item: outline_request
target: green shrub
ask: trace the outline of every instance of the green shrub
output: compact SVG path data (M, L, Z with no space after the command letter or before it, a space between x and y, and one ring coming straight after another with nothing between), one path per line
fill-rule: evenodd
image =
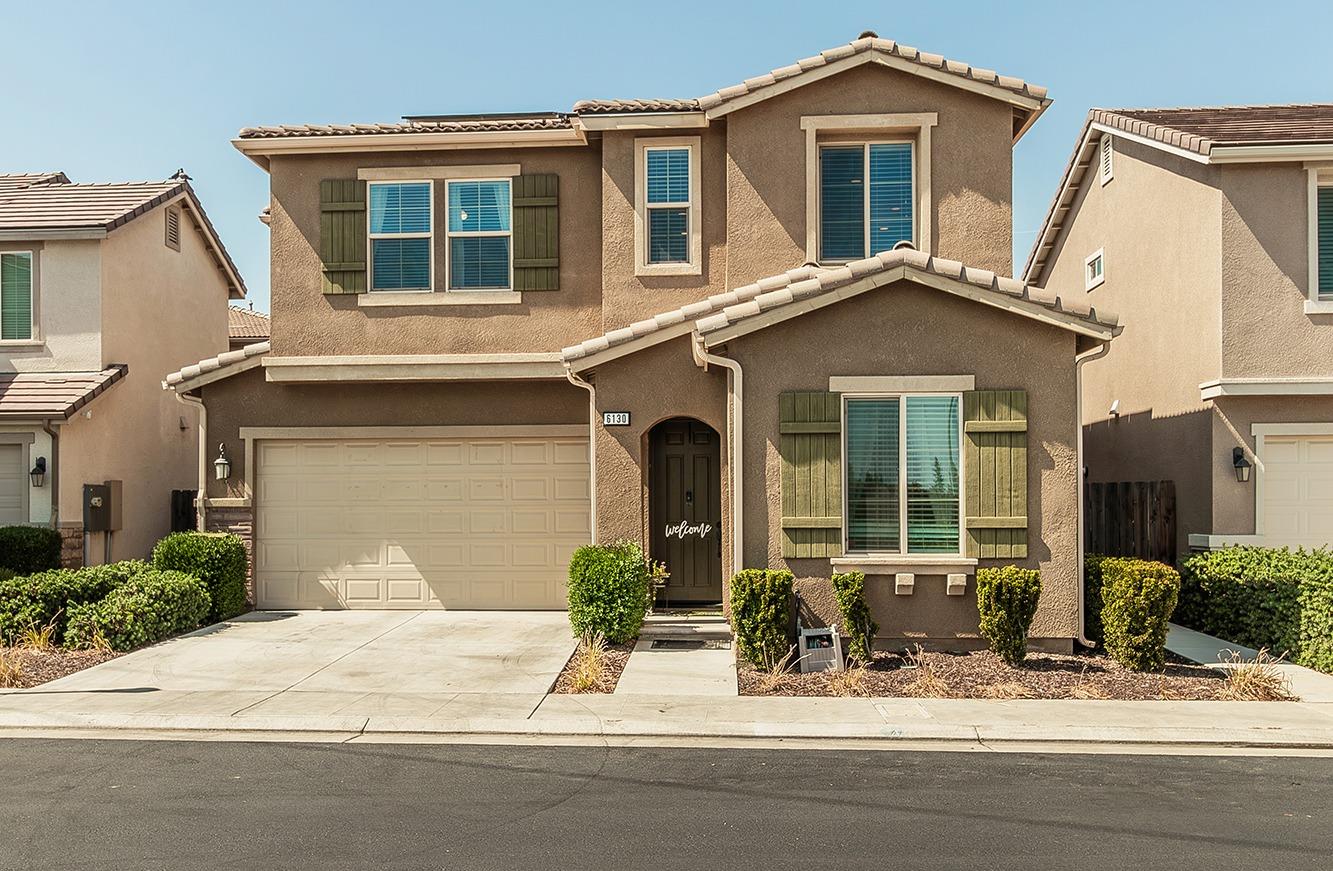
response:
M45 527L23 526L0 527L0 566L9 569L16 575L26 575L61 568L61 536L56 530Z
M1238 547L1195 554L1183 561L1180 605L1175 619L1184 625L1246 647L1263 648L1301 664L1333 674L1333 552L1246 547Z
M205 585L212 603L207 622L216 622L234 617L246 609L246 578L248 558L244 545L240 538L227 534L188 532L178 532L161 539L154 548L152 559L154 568L161 571L181 571L199 578Z
M872 663L874 639L880 627L873 617L866 598L866 581L864 573L857 571L844 573L833 573L832 583L844 630L849 642L849 653L851 657L864 663Z
M99 601L115 588L148 569L147 563L132 560L123 562L74 570L60 569L0 581L0 641L12 640L20 633L31 628L53 627L53 642L62 643L71 609L82 604Z
M11 578L15 577L15 572L7 568L0 567L0 582L8 580Z
M1041 590L1040 571L1012 566L978 569L976 577L978 610L980 615L980 631L994 652L1010 665L1018 665L1025 659L1028 633L1037 608Z
M1103 581L1102 594L1103 600L1102 617L1107 653L1126 668L1138 671L1151 671L1161 669L1164 663L1168 622L1177 604L1180 588L1180 576L1174 569L1162 563L1128 558L1116 558L1104 560L1101 566Z
M641 547L635 542L622 542L610 545L587 545L576 550L570 562L568 592L569 618L574 634L581 637L601 633L609 643L618 644L634 638L639 633L647 609L650 569Z
M792 623L793 591L794 576L790 571L778 570L744 569L731 578L729 599L731 623L740 652L750 663L762 668L772 668L781 662L791 651L790 627Z
M66 647L84 647L104 643L119 651L128 651L198 627L210 612L210 599L205 584L198 577L182 572L150 569L137 575L114 589L99 601L72 606L66 633Z
M1084 589L1084 632L1087 639L1099 645L1104 644L1104 632L1102 622L1103 598L1102 594L1103 582L1102 564L1108 557L1096 554L1085 554L1083 581Z

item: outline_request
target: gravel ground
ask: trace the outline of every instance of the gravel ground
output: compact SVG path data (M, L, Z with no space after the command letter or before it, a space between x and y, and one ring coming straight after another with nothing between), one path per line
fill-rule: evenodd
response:
M68 650L59 647L42 650L0 647L0 658L8 668L0 670L0 688L30 688L82 670L122 655L114 651ZM16 665L18 669L17 679L4 680L9 669Z
M924 653L920 667L913 667L901 654L880 652L863 672L789 673L775 679L743 662L738 672L740 695L817 696L855 695L881 697L1097 699L1130 700L1208 700L1220 698L1226 684L1224 677L1214 669L1170 657L1162 672L1138 673L1125 669L1102 654L1063 655L1031 652L1022 666L1011 668L990 651L967 653Z
M628 661L637 639L607 647L606 664L602 672L602 679L592 688L582 691L582 693L612 693ZM556 694L579 694L570 686L570 675L573 656L567 663L558 678L552 692Z

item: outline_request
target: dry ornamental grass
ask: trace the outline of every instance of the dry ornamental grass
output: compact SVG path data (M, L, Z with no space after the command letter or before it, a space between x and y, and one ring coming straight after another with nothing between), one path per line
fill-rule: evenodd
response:
M556 682L553 692L559 694L612 693L635 645L635 641L614 645L608 644L600 633L583 636Z

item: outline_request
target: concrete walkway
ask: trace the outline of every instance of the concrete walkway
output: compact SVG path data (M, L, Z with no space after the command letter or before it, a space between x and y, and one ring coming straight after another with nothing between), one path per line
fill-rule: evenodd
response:
M1244 661L1254 661L1258 656L1258 651L1171 623L1168 633L1167 649L1190 660L1224 670L1233 667L1232 654L1236 654ZM1318 703L1333 703L1333 676L1284 661L1274 666L1288 678L1292 693L1305 702Z

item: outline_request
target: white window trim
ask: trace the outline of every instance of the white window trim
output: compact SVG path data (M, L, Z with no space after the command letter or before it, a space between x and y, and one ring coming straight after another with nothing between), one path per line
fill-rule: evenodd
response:
M417 178L388 181L372 181L367 183L366 199L367 255L367 288L369 293L432 293L435 286L435 194L434 183L430 178ZM430 232L425 234L417 233L375 233L371 231L372 223L372 202L371 189L376 186L403 185L424 184L428 186L429 194L429 208ZM418 239L425 237L428 241L428 286L423 289L375 288L374 275L374 241L378 239Z
M808 262L818 262L819 244L819 174L818 159L821 130L826 134L863 133L877 142L896 134L913 141L914 243L920 251L933 253L931 169L931 129L938 124L938 113L900 113L898 114L801 116L800 125L806 135L806 257ZM851 140L845 144L857 144Z
M1254 446L1251 458L1253 467L1255 522L1254 537L1261 540L1265 533L1264 500L1264 472L1265 442L1267 436L1288 437L1312 437L1333 435L1333 423L1315 423L1285 423L1251 424L1251 433L1254 439Z
M1104 283L1106 279L1106 263L1104 249L1100 248L1085 258L1084 265L1085 291L1090 292ZM1091 264L1100 260L1101 264L1100 273L1094 278L1090 273Z
M35 249L26 248L22 249L0 249L0 254L29 254L31 264L29 293L30 297L30 312L31 316L30 335L28 339L16 339L0 340L0 347L7 348L30 348L40 346L44 344L40 331L39 285L40 281L39 264L39 252Z
M471 177L442 179L445 189L445 291L451 293L479 294L498 293L513 293L515 252L513 238L513 194L512 177L495 176L493 177ZM482 182L503 182L509 186L509 229L505 231L452 231L449 226L448 185L455 182L463 183ZM452 273L450 266L452 254L451 238L483 238L485 237L502 237L510 239L507 284L503 287L478 288L474 287L453 288L451 284Z
M643 137L634 139L634 195L635 211L634 220L635 276L681 276L702 274L702 232L701 209L701 136L675 136L671 137ZM683 148L689 149L689 201L687 210L689 228L689 262L653 264L648 262L647 154L652 150Z
M1104 186L1114 178L1114 159L1115 155L1114 144L1114 137L1108 132L1104 132L1098 143L1097 152L1099 181Z
M919 391L875 392L842 393L840 400L840 451L843 458L841 475L842 505L842 559L850 563L904 564L912 560L952 564L965 556L966 518L963 502L965 496L963 398L961 392ZM958 549L956 553L908 553L906 496L907 492L907 429L906 398L910 397L952 397L957 399L959 416L958 435ZM849 401L885 399L897 398L899 402L899 531L900 550L896 551L852 551L848 545L850 518L848 503L849 496L847 434L847 409Z
M1305 314L1333 314L1333 299L1320 299L1319 294L1318 229L1318 192L1321 187L1333 187L1333 167L1307 166L1307 199L1308 255L1307 297L1304 307Z

